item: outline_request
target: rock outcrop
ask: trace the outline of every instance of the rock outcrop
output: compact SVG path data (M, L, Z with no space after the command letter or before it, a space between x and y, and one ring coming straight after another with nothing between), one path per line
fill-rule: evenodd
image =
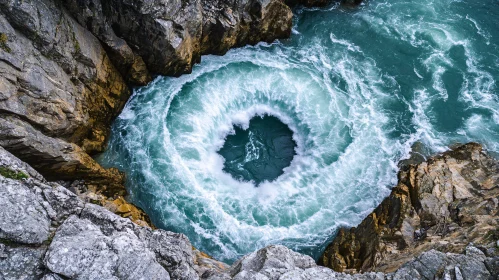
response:
M326 267L318 266L312 258L295 252L283 246L269 246L247 255L229 267L192 248L190 242L184 235L161 230L155 230L135 224L130 219L121 217L100 206L82 201L77 195L57 183L48 182L35 170L6 151L0 147L0 222L0 280L21 279L173 279L248 280L252 279L271 280L292 280L351 279L361 280L376 279L382 280L411 279L493 279L499 270L498 248L490 248L485 251L471 245L466 247L463 254L443 253L432 249L411 260L393 273L372 272L352 275L336 272Z
M336 272L328 268L316 265L312 258L297 253L283 246L270 246L245 256L234 264L226 274L213 275L206 279L228 279L247 280L251 279L272 280L315 280L338 279L365 280L378 280L453 279L465 280L470 279L496 279L498 264L498 258L487 257L484 253L475 247L469 245L463 254L444 253L434 250L421 254L404 265L394 273L371 272L360 274L348 274Z
M0 1L0 30L4 47L0 49L0 145L32 165L49 178L68 179L83 177L100 183L105 182L111 185L120 185L123 177L115 170L106 170L99 166L87 153L101 150L111 121L119 112L130 95L130 91L121 76L116 70L97 38L79 24L54 1Z
M370 271L393 272L403 264L422 253L433 249L442 252L460 253L470 242L488 253L490 257L497 256L497 241L499 237L499 162L485 153L479 144L470 143L431 158L423 163L406 167L399 174L399 182L388 197L356 228L340 230L333 242L329 245L320 259L321 264L339 271ZM441 264L431 263L437 267Z
M100 206L82 201L73 193L59 184L48 182L35 170L0 147L0 168L11 173L0 172L0 279L39 279L43 277L78 279L199 279L197 271L207 272L211 268L198 257L196 259L190 242L184 235L140 226L127 219L114 214ZM11 174L23 174L22 179ZM217 261L211 260L210 265L216 265Z
M286 38L290 35L292 12L282 1L240 0L235 1L217 0L201 0L111 1L90 0L80 1L71 0L63 2L73 16L103 42L124 76L131 82L142 84L150 79L148 74L177 75L190 72L193 64L199 61L202 54L223 54L231 48L248 44L255 44L261 41L271 42L279 38Z
M111 1L89 0L80 1L40 0L9 1L0 0L0 145L32 166L49 180L69 180L84 179L88 184L98 185L109 194L125 194L122 187L123 177L117 170L103 168L89 156L103 150L111 122L120 112L130 95L130 85L143 85L150 81L153 75L178 75L190 72L193 64L200 61L201 54L223 54L230 48L288 37L291 30L291 10L280 0L239 0L235 1L213 0L190 0L186 1L170 0L140 1L116 0Z
M285 0L285 3L289 5L289 6L302 5L306 7L323 7L329 5L333 3L342 5L344 7L355 7L359 5L364 1L362 0Z

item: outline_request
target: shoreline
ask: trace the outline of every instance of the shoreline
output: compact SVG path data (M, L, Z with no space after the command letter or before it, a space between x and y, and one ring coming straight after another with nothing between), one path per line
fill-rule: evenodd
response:
M220 22L220 12L213 6L203 6L189 0L187 7L175 7L177 13L171 14L168 9L157 11L146 5L134 7L125 4L114 10L99 1L68 2L59 6L57 0L47 0L49 7L34 1L0 4L0 60L7 63L6 74L0 81L5 83L10 100L0 105L0 122L2 163L0 171L5 201L13 210L1 218L6 228L0 228L0 263L9 269L14 256L26 256L32 261L26 269L45 279L91 275L86 268L73 275L56 264L69 258L60 252L63 245L78 251L80 245L70 242L75 236L90 240L89 251L96 250L93 237L98 236L122 258L127 259L135 254L126 255L114 242L115 238L129 238L133 253L144 247L148 255L130 261L140 263L147 258L157 276L179 279L231 279L239 275L243 280L262 275L272 279L274 275L306 278L307 273L320 279L351 276L336 273L318 266L306 256L294 252L282 246L270 246L249 254L229 267L192 247L184 235L156 229L145 212L125 199L124 174L114 168L105 169L92 157L103 151L109 136L111 123L120 113L131 96L131 88L149 83L154 75L187 75L204 54L222 55L232 48L291 36L291 10L288 3L278 0L250 2L259 4L252 25L242 21L249 2L240 1L237 9L231 9L232 21ZM385 200L360 224L349 232L342 228L318 262L337 271L352 273L377 271L380 280L406 268L419 271L413 260L430 253L449 265L460 256L472 265L476 265L467 256L477 259L487 269L477 276L498 272L498 200L499 164L482 150L478 144L471 143L429 158L422 162L402 168L399 174L399 183ZM155 38L161 43L149 46L136 32L141 29L136 26L127 29L128 22L142 22L151 41ZM152 241L159 234L163 242L171 242L176 248L164 248ZM328 3L321 0L297 1L306 6L322 6ZM24 225L25 231L16 229L13 225L30 219L33 215L38 218ZM416 179L422 181L440 180L440 186L413 183ZM90 260L71 255L69 261L80 265ZM128 11L131 19L115 18L121 8ZM84 229L93 228L87 236L81 236L70 227L78 228L86 234ZM117 269L113 272L132 275L130 271ZM465 177L476 171L481 173L470 179ZM373 279L356 274L353 279ZM347 1L347 5L358 5L360 1ZM432 274L443 277L447 270ZM171 22L163 20L166 16L175 17ZM286 270L275 262L284 262ZM479 218L472 211L482 211ZM30 21L39 22L38 26L30 25ZM230 7L228 3L221 1L220 5ZM267 258L270 263L262 262L260 258ZM472 168L462 167L463 161Z

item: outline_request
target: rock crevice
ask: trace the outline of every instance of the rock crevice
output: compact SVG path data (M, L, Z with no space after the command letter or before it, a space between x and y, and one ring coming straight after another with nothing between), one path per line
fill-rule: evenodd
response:
M434 248L422 253L415 253L403 264L391 273L369 272L361 274L348 274L336 272L329 268L317 265L311 257L300 254L280 245L272 245L249 254L237 261L231 266L216 261L194 249L185 235L141 226L132 222L132 217L123 218L98 205L84 202L75 194L59 184L46 181L38 172L0 147L0 168L11 171L0 173L0 248L0 279L153 279L268 280L291 280L352 279L358 280L439 279L474 279L482 280L495 279L499 270L499 250L496 245L467 244L458 252L442 252L449 247ZM380 251L372 251L378 264L397 264L382 246ZM490 167L496 166L497 162L485 156L473 143L469 148L475 151L470 154L481 154L478 161ZM379 238L377 244L392 242L398 243L400 238ZM350 239L350 244L366 246L360 235L357 239ZM354 263L365 255L361 249L360 254L348 259L347 263ZM473 176L464 178L476 178L483 165L477 165ZM497 240L497 237L485 236L481 240ZM5 175L14 173L25 175L20 177ZM489 182L487 176L481 176L482 182ZM381 226L387 225L393 220L388 219ZM450 177L446 177L442 184L449 182ZM465 240L458 240L459 247ZM407 195L407 191L398 194ZM376 269L384 268L380 265Z
M487 155L479 144L469 143L439 155L419 164L407 166L399 174L399 183L377 208L356 227L349 230L341 229L334 240L326 249L319 262L338 271L352 270L357 271L375 271L392 272L417 255L432 249L455 253L461 252L470 242L482 248L495 248L497 239L499 239L499 162Z
M289 37L291 29L291 9L279 0L264 1L260 0L215 1L201 0L108 1L92 0L76 1L40 0L10 1L1 0L0 9L0 145L31 165L49 179L66 180L86 179L87 183L100 185L110 193L123 194L122 175L114 170L105 170L88 155L103 151L111 121L120 113L131 93L130 85L143 85L149 82L153 75L179 75L190 72L194 63L199 62L202 54L224 54L229 48Z

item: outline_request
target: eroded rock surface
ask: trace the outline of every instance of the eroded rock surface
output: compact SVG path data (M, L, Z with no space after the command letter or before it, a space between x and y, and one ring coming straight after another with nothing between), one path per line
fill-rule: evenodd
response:
M234 1L218 0L192 0L180 1L176 0L136 1L105 1L95 0L75 1L65 1L66 7L83 26L87 26L92 33L101 40L117 62L118 67L124 76L135 83L142 84L150 79L148 73L167 75L178 75L190 72L193 64L199 61L202 54L223 54L233 47L257 43L261 41L271 42L279 38L286 38L290 35L292 12L281 0L264 1L260 0L238 0Z
M470 143L431 158L425 162L407 167L399 173L399 182L388 197L356 228L340 230L333 242L328 247L319 262L338 271L350 270L357 271L376 271L391 272L396 270L404 263L424 252L434 249L443 252L460 253L471 242L489 254L489 258L498 255L496 243L499 237L499 162L486 154L479 144Z
M67 189L58 184L48 182L29 166L0 147L0 167L25 174L27 179L12 179L0 175L0 201L1 205L0 220L0 279L39 279L45 274L49 277L66 277L72 279L138 279L142 277L146 279L199 279L194 262L194 256L190 242L184 235L140 226L107 210L100 206L84 202Z
M482 279L496 279L498 265L489 265L493 262L497 262L497 257L489 257L479 249L470 245L462 254L444 253L435 250L431 250L420 255L405 264L395 272L386 274L381 272L369 272L361 274L348 274L337 272L322 266L317 266L311 258L297 253L283 246L270 246L259 250L244 257L233 265L227 273L203 275L206 279L215 280L227 280L231 279L244 280L315 280L338 279L365 280L394 280L437 279L465 280Z
M69 180L84 179L89 184L98 185L109 193L124 194L123 177L117 170L103 168L88 155L103 151L111 122L121 111L131 92L129 85L145 85L154 74L177 75L190 72L193 64L199 61L202 54L224 54L229 48L289 37L291 30L291 9L280 0L239 0L230 2L222 0L171 0L139 1L117 0L110 1L90 0L79 1L39 0L10 1L0 0L0 145L31 165L49 180Z
M462 253L447 253L431 250L412 259L393 273L372 272L352 275L336 272L328 268L316 265L312 258L295 252L283 246L269 246L247 255L229 267L192 248L189 241L184 235L137 225L130 219L121 217L100 206L83 201L75 194L59 184L48 182L32 168L0 147L0 206L0 279L43 279L47 280L70 279L174 279L247 280L252 279L271 280L372 279L493 279L499 270L498 248L494 247L485 248L468 245Z
M53 0L28 0L26 1L0 1L0 32L5 41L0 53L0 145L18 156L49 178L72 179L83 177L89 180L118 187L122 182L122 175L115 170L105 170L86 153L101 151L112 119L117 115L130 95L130 91L119 73L115 68L97 38L79 24Z

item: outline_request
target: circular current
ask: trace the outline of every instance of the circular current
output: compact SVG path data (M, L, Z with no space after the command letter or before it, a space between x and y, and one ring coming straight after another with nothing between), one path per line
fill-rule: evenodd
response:
M192 73L177 78L159 77L145 87L137 88L122 113L114 123L108 150L97 159L104 165L117 167L126 172L130 199L147 212L158 227L186 234L194 246L224 261L231 262L245 254L270 244L282 244L317 258L336 230L342 226L356 226L388 193L397 180L398 162L409 157L412 146L424 146L428 153L438 152L457 142L478 141L494 152L499 152L499 97L497 86L499 71L499 0L371 0L357 9L347 9L334 5L319 9L295 9L293 33L290 39L231 50L225 56L204 56L201 64L195 66ZM258 165L237 169L246 161L233 151L225 150L228 142L236 142L240 131L253 125L252 119L264 121L265 116L276 119L292 132L283 149L294 154L287 154L267 172ZM242 137L250 137L248 129Z

